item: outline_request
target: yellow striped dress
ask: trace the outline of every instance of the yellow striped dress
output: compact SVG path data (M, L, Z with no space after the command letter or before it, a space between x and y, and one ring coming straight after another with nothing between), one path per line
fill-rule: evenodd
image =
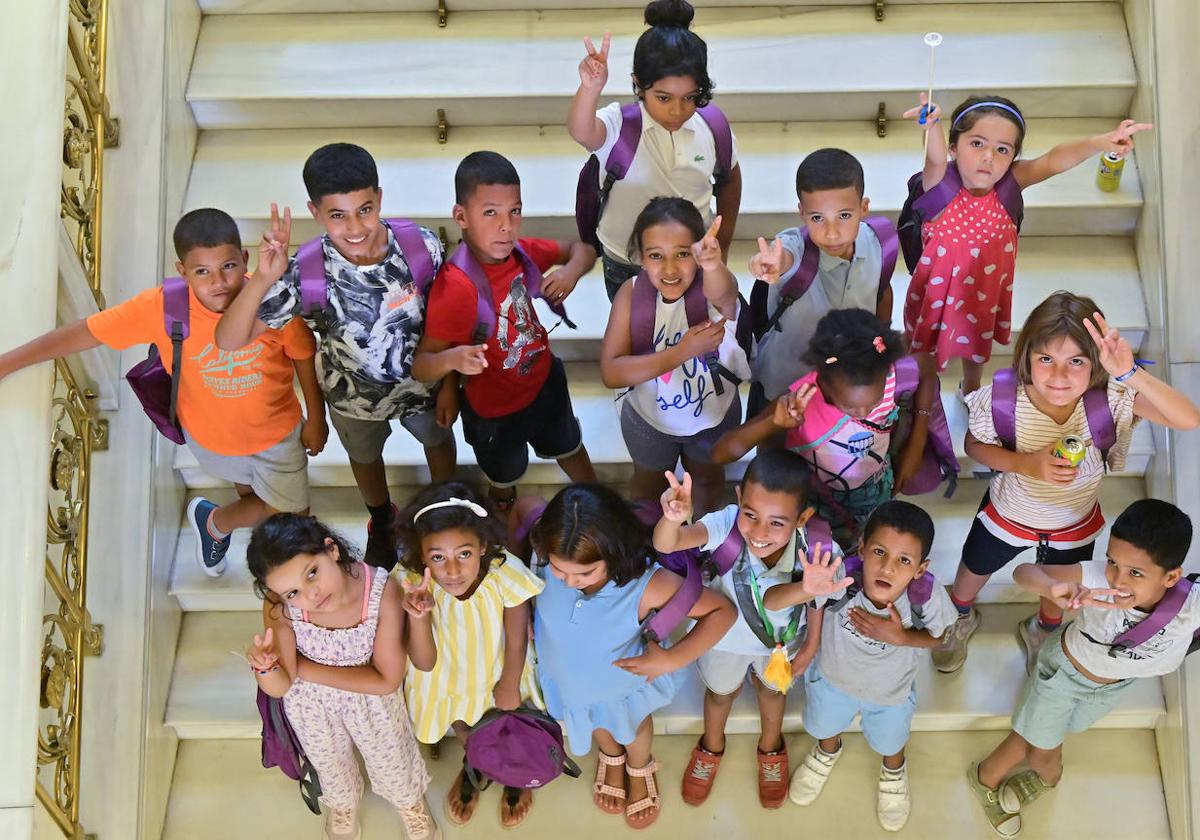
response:
M423 743L434 743L441 739L456 719L473 726L494 704L492 692L502 673L505 647L503 616L505 609L525 603L541 592L545 584L531 572L519 558L507 554L503 562L493 561L487 575L468 599L460 600L443 589L435 581L431 584L434 603L432 625L437 654L436 666L429 672L418 670L409 663L405 683L405 694L416 737ZM528 645L520 686L522 699L531 705L545 708L535 678L533 640ZM420 583L420 576L404 571L410 583Z

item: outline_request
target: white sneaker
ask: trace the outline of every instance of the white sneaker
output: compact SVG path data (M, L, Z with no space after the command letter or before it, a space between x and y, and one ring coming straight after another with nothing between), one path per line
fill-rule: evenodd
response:
M361 832L356 817L356 810L352 809L346 810L329 809L326 817L325 832L326 840L360 840Z
M428 808L423 797L416 805L411 808L397 810L404 824L408 840L440 840L442 835L440 829Z
M907 822L911 809L911 800L907 778L907 769L906 764L897 770L891 770L882 766L878 782L877 818L882 828L892 832L901 830Z
M803 806L811 804L820 794L833 768L842 754L844 747L840 747L834 754L825 753L816 742L804 759L802 764L793 774L789 789L789 797L795 804Z

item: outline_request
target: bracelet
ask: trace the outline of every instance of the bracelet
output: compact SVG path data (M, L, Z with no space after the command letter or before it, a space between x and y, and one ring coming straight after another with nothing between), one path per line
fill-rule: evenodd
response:
M918 408L914 408L913 411L918 415L923 416L927 416L925 417L931 416L931 412L928 410Z
M1122 383L1133 377L1138 371L1142 369L1136 362L1131 369L1125 373L1118 376L1113 377L1114 382Z
M276 671L280 670L280 666L277 664L269 669L265 670L260 670L255 668L251 666L252 671L257 675L262 676L267 675Z

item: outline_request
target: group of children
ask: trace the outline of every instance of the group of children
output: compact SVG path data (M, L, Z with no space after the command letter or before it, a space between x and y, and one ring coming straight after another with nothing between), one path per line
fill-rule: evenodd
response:
M376 792L396 806L412 839L439 834L423 796L429 778L416 745L453 733L463 741L488 709L544 708L563 725L573 753L599 746L594 802L637 830L655 822L660 806L650 718L679 691L682 669L694 661L704 684L704 730L682 775L682 799L698 806L716 782L731 705L749 676L759 701L758 788L763 807L813 803L842 752L841 734L858 715L869 746L881 755L877 814L884 829L900 830L912 808L905 757L922 648L943 673L961 669L980 618L973 602L988 578L1031 547L1038 563L1018 565L1013 580L1043 598L1040 612L1017 628L1030 673L1007 739L968 776L996 833L1016 837L1022 808L1059 780L1063 736L1097 721L1135 679L1178 668L1200 621L1200 608L1180 570L1192 537L1189 519L1166 501L1138 501L1114 522L1106 562L1091 558L1104 522L1097 498L1106 470L1121 469L1139 419L1182 430L1200 425L1197 406L1146 371L1091 299L1060 291L1038 304L1018 332L1011 368L982 383L994 343L1008 344L1022 191L1101 152L1129 153L1136 123L1023 160L1024 116L1004 97L972 97L957 106L944 134L940 107L924 99L909 113L926 137L925 167L913 179L900 228L870 215L861 164L843 149L808 153L795 173L800 225L760 239L749 265L756 291L746 303L727 263L742 191L735 137L712 99L705 43L689 29L693 9L684 0L654 0L633 57L634 103L595 108L608 76L608 36L583 59L567 130L594 158L584 170L579 241L523 238L520 176L497 152L473 152L457 167L453 216L463 240L449 256L435 233L405 220L381 218L382 191L371 154L347 142L319 147L303 166L310 212L324 232L289 256L292 214L273 209L252 274L234 220L218 209L191 210L175 226L176 267L188 288L180 353L173 350L168 296L160 287L0 355L0 377L32 363L94 347L152 344L177 383L178 425L201 468L235 485L239 500L220 506L199 497L187 509L201 569L221 574L233 529L254 526L246 561L265 604L265 629L246 654L262 690L278 698L322 780L329 838L356 838L362 783L351 746L358 747ZM540 298L565 321L564 302L598 258L612 305L599 356L604 385L623 390L619 426L634 466L629 501L597 483L566 379L532 300ZM948 594L928 572L935 525L923 509L893 496L930 490L916 479L944 429L938 372L961 358L967 455L993 471ZM363 561L344 539L308 515L307 458L325 447L327 410L370 516ZM423 445L432 481L400 512L389 497L383 453L395 419ZM678 598L688 579L654 560L711 555L710 586L686 606L691 628L672 639L647 638L645 621ZM532 449L559 463L571 481L528 525L517 491ZM803 683L805 728L817 741L791 774L781 724L792 681ZM453 425L459 417L489 490L457 482ZM445 803L448 820L470 820L480 796L464 766ZM891 277L899 249L911 267L902 334L893 330ZM530 813L531 791L505 787L499 819L510 828ZM756 448L732 505L723 505L725 466ZM1159 631L1133 645L1124 637L1149 620ZM1082 439L1082 459L1063 457L1064 436ZM738 392L748 382L746 418Z

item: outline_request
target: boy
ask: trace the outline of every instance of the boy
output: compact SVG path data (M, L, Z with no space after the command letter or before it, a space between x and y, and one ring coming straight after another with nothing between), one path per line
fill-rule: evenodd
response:
M835 567L828 546L823 558L808 563L804 524L814 511L807 506L808 480L803 458L787 450L766 449L750 463L736 492L738 503L706 515L693 524L684 524L692 517L691 478L685 471L682 484L667 472L669 487L662 496L663 517L654 528L653 547L663 554L701 547L707 552L716 552L736 526L741 538L741 550L735 562L712 585L739 607L737 619L721 640L696 661L706 689L704 699L705 731L693 751L682 781L682 799L692 806L702 805L711 791L725 748L725 727L732 705L749 675L756 691L762 727L757 752L758 793L762 808L780 808L787 794L788 762L782 726L790 675L786 666L778 681L767 675L772 657L786 657L792 673L801 674L815 655L821 632L820 609L810 614L815 621L807 635L801 632L809 613L799 600L792 608L769 612L761 608L763 595L774 587L800 578L804 585L803 600L840 591L852 583L833 584Z
M1182 567L1191 543L1192 525L1189 517L1171 503L1155 499L1134 501L1112 524L1106 559L1067 565L1019 565L1013 579L1023 588L1057 603L1063 609L1079 609L1074 621L1054 632L1040 649L1034 673L1028 677L1014 714L1011 733L984 759L968 769L968 781L994 831L1001 837L1014 838L1021 831L1020 810L1057 784L1062 774L1062 745L1067 732L1083 732L1107 714L1138 678L1167 675L1181 666L1200 624L1200 589L1182 580ZM1118 639L1145 620L1160 628L1141 643L1117 644ZM1156 613L1170 592L1178 602L1165 614ZM1026 761L1031 769L1009 776L1010 772ZM1172 594L1176 586L1188 587Z
M909 736L915 705L915 680L919 660L956 618L956 611L944 589L927 577L919 583L930 593L929 600L914 604L909 586L926 574L934 533L933 521L924 510L906 501L892 500L879 505L868 519L858 546L861 570L846 600L826 606L818 656L805 675L805 729L818 740L791 781L789 796L798 805L808 805L817 798L842 752L841 734L860 713L863 733L870 747L883 756L877 795L877 818L886 831L899 831L906 824L911 808L904 749ZM788 584L774 588L763 597L767 609L779 609L807 598L801 584Z
M333 425L347 453L359 491L370 514L365 561L391 570L397 560L393 530L397 512L390 498L382 453L395 417L423 446L432 482L453 479L456 457L451 422L439 423L432 388L414 379L409 368L425 319L425 300L416 288L417 281L390 227L379 219L382 196L375 161L365 149L348 143L333 143L315 150L304 165L303 178L309 198L308 209L324 231L321 241L326 279L326 306L315 312L303 312L299 262L293 257L281 279L252 279L217 327L217 343L223 348L240 348L266 327L280 328L300 315L321 335L322 385ZM434 232L418 229L435 271L442 261L442 246ZM290 236L290 212L281 226L273 208L272 229L267 236L286 249Z
M892 292L889 278L880 279L884 251L876 234L864 220L870 204L864 193L863 167L853 155L841 149L827 148L814 151L801 161L795 177L802 227L820 251L817 273L808 291L784 311L777 329L769 329L758 342L752 365L753 374L747 416L754 416L811 369L802 360L819 319L831 309L860 308L873 312L885 325L892 322ZM798 271L805 247L800 226L780 231L770 246L760 237L759 251L748 264L753 276L770 284L767 299L767 314L773 317L780 307L781 289Z
M544 272L556 264L562 267L542 281L542 294L551 304L560 304L595 262L595 251L584 243L541 239L519 239L522 207L519 175L511 163L496 152L482 151L467 155L456 170L453 218L463 233L462 258L477 263L491 290L496 327L490 336L477 335L477 287L460 266L449 263L443 267L430 294L428 320L413 363L413 376L430 383L447 376L446 391L459 373L470 375L463 387L462 415L465 440L472 445L480 468L490 484L490 495L500 509L507 512L515 498L515 487L527 470L529 444L540 457L555 459L573 482L593 482L597 478L583 443L579 422L574 418L564 366L550 351L548 336L533 307L517 246Z
M182 216L172 235L177 256L176 269L189 286L188 335L183 341L177 412L188 445L204 471L235 484L240 500L220 507L203 498L194 498L188 508L188 520L196 537L196 557L202 570L213 577L223 573L232 530L253 527L276 512L306 512L309 506L306 451L314 455L323 449L328 433L314 364L315 340L303 322L260 333L246 348L233 352L218 350L213 340L217 321L244 284L248 257L233 218L217 209L196 209ZM143 343L156 344L163 365L169 373L173 359L171 340L164 327L163 287L146 290L126 302L50 332L0 356L0 378L34 363L105 345L120 350ZM293 386L294 376L299 378L306 405L307 420L303 419Z

